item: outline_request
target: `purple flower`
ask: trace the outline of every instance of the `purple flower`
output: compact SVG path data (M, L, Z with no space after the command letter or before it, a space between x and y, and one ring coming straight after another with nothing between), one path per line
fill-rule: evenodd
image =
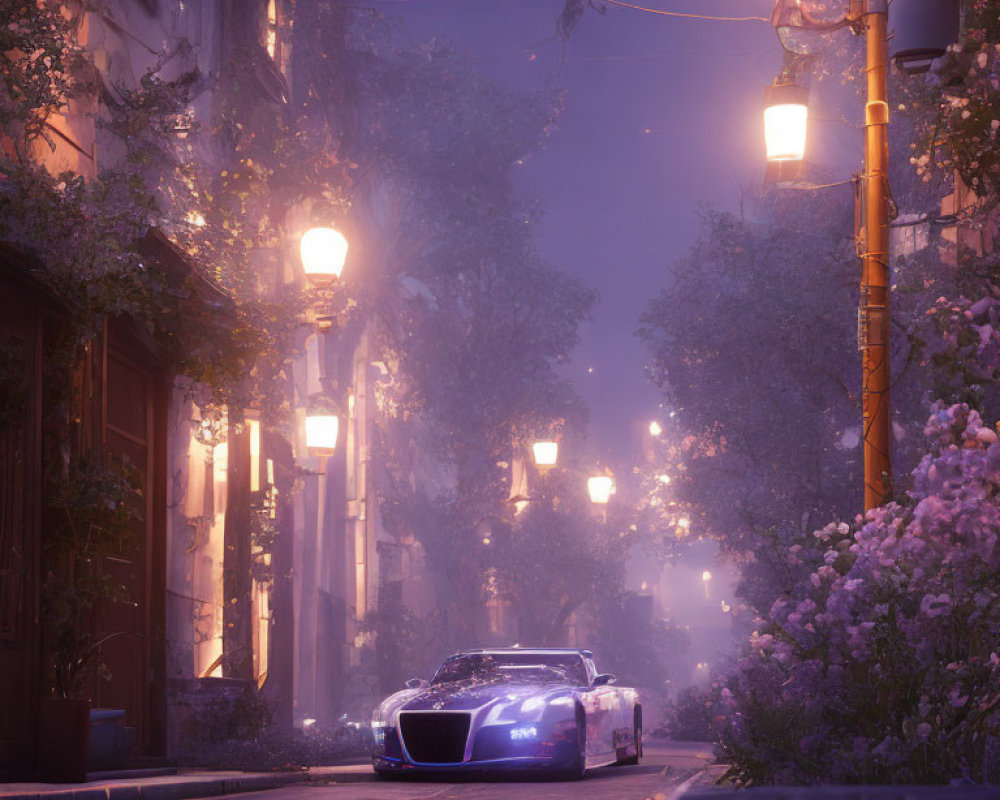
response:
M925 594L921 602L920 609L922 613L930 617L937 617L949 613L953 605L951 598L946 592L936 596L932 594Z

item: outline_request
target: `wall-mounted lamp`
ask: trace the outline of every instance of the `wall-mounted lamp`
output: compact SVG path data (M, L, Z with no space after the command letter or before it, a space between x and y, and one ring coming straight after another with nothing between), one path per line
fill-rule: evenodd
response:
M312 455L326 456L333 455L336 449L339 430L339 417L328 412L308 412L306 419L305 430L307 447Z
M532 444L533 457L536 467L541 469L555 467L558 457L558 443L554 441L537 441Z
M306 231L300 241L300 252L303 269L307 280L312 284L317 286L328 285L340 277L347 257L348 243L342 233L330 227L315 227Z

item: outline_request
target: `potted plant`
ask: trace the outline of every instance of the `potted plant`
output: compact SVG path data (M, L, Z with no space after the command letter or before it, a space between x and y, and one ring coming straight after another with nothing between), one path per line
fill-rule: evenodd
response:
M110 672L101 659L101 645L118 633L100 633L100 610L106 603L128 601L127 589L101 568L103 558L128 556L134 545L136 524L141 518L141 495L137 471L121 460L107 455L101 459L62 460L46 474L46 512L42 544L43 579L41 588L43 649L50 665L50 695L42 700L39 717L39 769L45 779L66 782L86 780L91 693L94 678L110 680Z

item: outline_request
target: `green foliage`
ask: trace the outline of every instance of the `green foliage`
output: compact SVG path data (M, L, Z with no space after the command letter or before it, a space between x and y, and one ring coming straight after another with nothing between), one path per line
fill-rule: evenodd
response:
M46 0L35 9L20 3L7 3L0 70L5 89L0 107L0 122L16 144L13 161L1 165L8 181L0 200L0 236L33 256L40 274L69 308L71 336L79 345L93 337L107 316L128 316L161 341L176 371L209 388L211 401L239 406L262 404L265 411L280 413L282 392L273 389L284 381L292 358L295 329L310 298L288 287L260 293L262 276L277 273L284 257L283 213L291 203L313 195L323 209L343 205L344 170L328 147L314 147L282 115L268 119L257 137L243 127L241 110L231 99L240 87L222 82L217 90L221 107L219 127L206 131L196 124L180 139L176 130L204 76L189 71L170 81L162 78L159 70L185 46L164 53L135 86L102 87L93 64L76 42L77 19L62 16L62 4ZM99 97L101 105L78 103L79 114L90 109L100 134L104 167L93 182L72 174L51 176L33 160L32 144L47 137L47 119L73 97ZM202 134L223 142L221 165L198 160L194 144ZM154 227L166 237L155 258L144 245ZM69 346L63 366L68 370L75 352ZM346 305L337 292L328 301Z
M669 739L676 741L713 742L717 740L729 717L730 709L726 700L729 690L721 686L719 682L713 681L708 687L692 686L684 688L664 709L664 723Z
M566 627L573 613L591 604L599 608L607 605L620 589L623 569L619 554L625 550L613 526L605 525L594 518L585 491L585 477L578 470L557 468L554 473L539 478L532 490L532 500L510 525L494 526L490 534L490 546L480 546L483 561L491 571L499 598L509 602L518 622L518 639L527 646L563 645Z
M41 591L43 621L43 646L53 665L53 692L60 697L78 696L87 689L87 683L94 674L110 680L110 674L100 658L100 646L119 632L102 632L99 611L110 603L130 602L126 588L107 572L105 558L132 558L135 542L136 524L141 522L143 505L139 477L134 467L108 455L101 459L85 459L64 464L50 464L46 479L46 510L42 550L43 577Z
M408 679L415 677L420 665L427 665L438 654L428 654L428 623L416 615L402 601L400 597L384 592L376 608L368 613L361 622L360 632L373 634L375 641L375 664L378 693L383 697L400 690Z
M236 740L255 741L272 723L273 711L270 704L262 692L252 685L248 685L237 695L229 695L221 694L215 697L202 709L198 726L202 746L214 742Z
M980 206L964 210L965 214L975 220L981 219L983 214L995 207L1000 184L1000 159L997 155L997 144L1000 119L997 114L1000 91L997 87L997 78L1000 74L1000 59L993 44L984 44L976 38L969 38L963 46L952 46L934 73L940 89L926 98L921 108L924 113L917 119L918 131L910 161L922 181L931 181L943 172L946 176L954 170L981 201Z
M345 152L377 186L371 223L386 254L386 272L364 304L378 317L378 344L388 373L377 388L382 420L376 454L384 524L401 540L415 536L439 580L435 634L462 647L484 636L487 569L503 570L511 592L519 592L533 580L503 564L508 552L498 545L510 526L509 471L514 444L563 420L567 430L580 430L584 414L581 404L555 369L577 342L578 328L596 300L592 292L539 258L531 238L535 211L514 198L509 172L541 144L559 112L561 97L549 93L519 94L487 81L456 53L434 44L413 51L355 53L353 88L359 132ZM498 548L482 544L489 531L497 535Z
M194 694L178 698L174 704L191 710L184 724L187 733L180 744L179 760L185 767L254 771L299 770L311 766L326 766L367 754L371 735L369 728L351 725L323 727L317 725L309 729L281 729L273 723L273 708L265 693L252 684L235 693L227 686L214 686L208 682Z
M996 12L995 4L987 0L963 0L963 31L966 47L975 47L982 44L1000 42L1000 16Z
M1000 751L1000 695L996 690L1000 661L994 649L1000 620L995 589L998 566L996 536L1000 514L995 488L999 458L996 431L966 406L936 404L927 425L928 452L912 474L912 489L901 504L889 503L870 512L854 526L831 524L813 533L812 562L821 565L772 606L759 632L754 633L729 683L729 721L722 730L724 751L732 760L732 773L744 782L943 783L961 776L980 782L995 782Z
M594 0L565 0L565 4L556 21L556 29L558 36L564 40L568 39L581 20L586 10L590 8L602 13L606 10L605 6L594 5Z
M650 377L663 391L675 416L669 432L676 452L658 466L677 478L670 484L670 497L690 512L702 531L723 536L738 551L740 538L777 525L802 530L802 516L823 510L847 513L852 499L847 492L859 467L857 455L838 441L856 421L859 386L855 343L856 263L849 236L851 228L847 197L827 194L806 205L798 192L758 200L747 218L705 210L702 229L689 255L672 267L670 285L651 301L640 321L639 335L651 349Z
M0 101L0 127L23 158L30 142L40 138L51 144L51 132L45 127L49 117L69 100L80 96L88 87L86 77L92 77L83 51L75 41L76 20L62 15L64 4L55 0L28 2L21 0L1 0L0 5Z
M672 686L678 684L689 668L690 633L671 620L652 618L653 605L651 596L620 592L607 594L599 598L594 612L597 631L591 648L600 656L601 670L615 674L621 685L638 687L643 698L666 699Z

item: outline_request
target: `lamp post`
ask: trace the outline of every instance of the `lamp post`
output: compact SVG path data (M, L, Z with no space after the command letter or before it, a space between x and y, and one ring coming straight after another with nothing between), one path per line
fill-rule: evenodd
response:
M850 0L850 12L840 23L822 24L810 19L797 3L792 18L783 17L783 0L778 0L773 20L782 19L791 26L829 30L850 25L855 32L864 32L866 40L867 99L865 113L865 146L864 171L860 179L863 228L862 264L858 316L858 347L862 354L862 427L864 466L864 507L866 511L885 502L891 491L891 469L889 453L889 241L887 57L888 49L887 32L888 0ZM801 160L804 155L806 126L805 91L790 81L786 70L768 93L765 120L768 159L775 162Z
M866 511L885 502L891 490L891 471L889 453L889 227L888 169L887 34L888 0L866 0L862 17L866 36L866 69L868 94L865 117L865 170L862 178L864 238L859 316L859 348L862 352L862 407Z

